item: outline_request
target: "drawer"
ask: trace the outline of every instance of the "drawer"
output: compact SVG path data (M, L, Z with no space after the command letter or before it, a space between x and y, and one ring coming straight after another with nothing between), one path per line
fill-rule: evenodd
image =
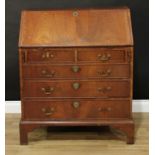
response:
M30 63L56 63L60 62L61 63L65 63L74 62L74 50L70 49L57 49L39 48L37 49L27 49L23 50L23 51L25 55L25 62Z
M126 119L130 117L131 110L130 105L130 101L128 100L113 100L115 101L107 100L66 100L44 101L24 100L23 102L24 107L23 108L24 115L23 115L25 120L60 120L58 119L65 120L86 119L109 119L126 118Z
M82 81L74 80L69 80L49 81L37 80L39 81L29 80L24 80L23 91L23 97L67 97L71 98L82 97L92 98L99 97L106 98L125 97L129 97L130 95L130 82L128 81L92 81L80 80Z
M86 48L82 49L82 48L78 50L78 61L81 62L92 62L109 63L125 63L126 61L126 49L122 48L123 49L117 49L117 48L115 49L111 48L113 49L107 48L94 48L86 49L88 48L84 49Z
M104 64L106 65L63 65L65 66L57 65L25 65L23 68L23 78L45 78L49 79L62 78L129 78L130 76L130 66L128 65L116 65L118 64L112 65L108 65Z

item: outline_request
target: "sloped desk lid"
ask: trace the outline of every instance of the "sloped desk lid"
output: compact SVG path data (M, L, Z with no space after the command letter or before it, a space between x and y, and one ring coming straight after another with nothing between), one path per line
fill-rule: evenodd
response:
M19 47L38 47L42 46L55 47L84 46L133 46L133 41L132 30L131 25L130 12L128 8L122 8L116 9L92 9L70 10L61 10L39 11L24 11L22 12L20 28Z

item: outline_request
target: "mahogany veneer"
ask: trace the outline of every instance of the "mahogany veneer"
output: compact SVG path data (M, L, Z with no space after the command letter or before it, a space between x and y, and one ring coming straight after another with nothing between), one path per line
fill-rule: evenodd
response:
M133 72L133 42L130 16L130 12L128 8L115 8L111 9L92 9L70 10L33 11L23 11L21 20L19 46L20 81L22 108L22 116L20 124L20 144L28 144L28 133L34 129L43 126L103 126L107 125L114 128L122 130L127 136L127 143L130 144L134 143L134 124L132 118L132 106Z

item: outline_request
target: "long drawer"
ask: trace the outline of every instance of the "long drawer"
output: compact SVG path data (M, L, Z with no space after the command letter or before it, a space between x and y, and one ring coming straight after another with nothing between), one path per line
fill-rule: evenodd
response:
M61 100L49 101L25 100L23 101L24 105L23 110L24 114L23 115L25 120L60 120L58 119L65 120L88 119L105 119L130 118L131 109L130 106L130 101L128 100L118 100L113 101L109 100L100 100L96 101L90 100ZM34 112L30 112L30 110L32 111Z
M118 65L116 64L112 65L113 64L106 65L108 64L102 65L78 65L80 64L72 65L63 65L65 66L59 65L44 65L38 64L40 65L24 65L23 68L23 78L45 78L49 79L62 78L129 78L130 76L130 66L128 65Z
M66 80L52 81L51 83L51 80L47 81L48 80L42 81L44 80L24 80L23 87L23 97L71 97L69 98L78 97L86 97L90 98L95 97L109 98L116 97L129 97L130 95L130 83L128 80L124 80L120 81L119 80L115 81L114 80L108 81L110 80L105 81L101 80L96 81L86 80Z

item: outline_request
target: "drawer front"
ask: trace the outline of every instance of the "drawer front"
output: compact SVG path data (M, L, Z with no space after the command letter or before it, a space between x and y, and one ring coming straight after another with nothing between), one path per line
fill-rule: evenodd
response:
M24 109L23 107L24 113L24 119L27 120L60 120L58 119L65 120L85 119L110 119L125 118L129 118L131 109L130 108L130 101L128 100L111 101L109 100L101 100L95 101L91 100L76 100L68 101L64 100L54 101L41 101L25 100L24 103ZM31 113L30 111L31 108Z
M78 97L100 97L104 98L121 97L129 97L130 95L130 82L128 81L83 81L85 80L81 81L75 80L76 81L68 80L58 81L54 82L48 81L43 81L37 80L39 81L30 80L26 80L24 81L23 90L23 97L71 97L69 98Z
M41 48L43 49L30 49L24 50L25 54L25 61L28 63L38 63L36 62L43 63L59 63L57 62L65 63L74 62L74 50L70 49L47 49Z
M95 49L91 48L89 49L79 49L78 52L78 61L83 62L85 61L92 62L109 63L125 63L126 61L126 53L125 49L111 49L97 48Z
M65 66L57 65L25 65L23 69L23 78L45 78L49 79L62 78L129 78L130 73L130 69L129 65L63 65Z

